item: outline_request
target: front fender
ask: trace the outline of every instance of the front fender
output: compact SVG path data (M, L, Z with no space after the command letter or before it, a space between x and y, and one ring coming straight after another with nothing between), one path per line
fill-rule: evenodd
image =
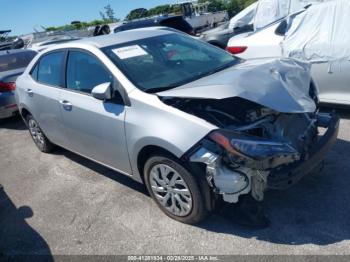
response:
M130 161L134 177L137 181L141 178L138 169L138 156L141 150L147 146L156 146L166 150L179 158L209 133L217 127L197 117L165 104L155 95L147 94L140 91L135 91L130 94L131 106L126 109L125 126L125 135L128 147Z

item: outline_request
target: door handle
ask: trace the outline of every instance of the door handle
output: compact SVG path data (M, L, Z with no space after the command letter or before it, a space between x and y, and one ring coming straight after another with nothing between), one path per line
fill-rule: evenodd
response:
M71 111L73 106L72 105L69 101L64 100L60 100L62 101L59 101L61 105L62 105L65 110L70 111Z
M31 89L26 89L25 91L28 95L28 96L32 97L34 94L33 90Z

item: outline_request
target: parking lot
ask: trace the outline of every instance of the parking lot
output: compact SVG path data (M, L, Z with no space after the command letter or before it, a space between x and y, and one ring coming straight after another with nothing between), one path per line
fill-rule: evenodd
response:
M210 254L214 255L231 254L350 254L350 196L349 192L350 180L349 172L350 168L350 110L339 110L342 118L340 135L335 147L327 157L325 168L322 173L307 177L293 188L283 192L268 192L264 203L271 219L271 226L260 230L239 226L220 214L214 215L198 226L183 225L165 216L147 194L143 186L126 177L60 148L53 154L44 154L39 152L32 141L26 128L19 118L0 122L0 183L4 188L0 192L0 251L9 254L102 254Z

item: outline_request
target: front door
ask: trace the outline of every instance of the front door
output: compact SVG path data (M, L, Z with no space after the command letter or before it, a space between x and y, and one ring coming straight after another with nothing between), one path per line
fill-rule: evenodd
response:
M69 51L66 69L66 89L62 89L60 98L62 117L66 135L70 143L69 147L72 151L119 170L125 173L131 174L131 169L127 150L124 127L125 107L122 103L103 101L95 99L91 96L91 92L94 87L103 83L116 81L112 75L95 56L84 51Z

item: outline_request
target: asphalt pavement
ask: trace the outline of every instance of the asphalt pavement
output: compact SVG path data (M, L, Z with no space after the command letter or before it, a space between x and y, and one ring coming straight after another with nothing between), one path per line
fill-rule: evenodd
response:
M38 151L31 139L25 126L19 118L0 121L0 209L0 253L11 254L93 255L179 254L244 255L248 254L259 255L275 255L350 254L350 109L338 111L342 117L339 139L331 153L327 155L325 167L321 173L306 177L294 187L286 191L273 191L267 192L264 205L271 219L271 225L267 228L259 230L238 225L223 215L215 214L198 226L185 225L170 219L161 212L147 194L144 187L131 179L60 148L52 154L44 154Z

